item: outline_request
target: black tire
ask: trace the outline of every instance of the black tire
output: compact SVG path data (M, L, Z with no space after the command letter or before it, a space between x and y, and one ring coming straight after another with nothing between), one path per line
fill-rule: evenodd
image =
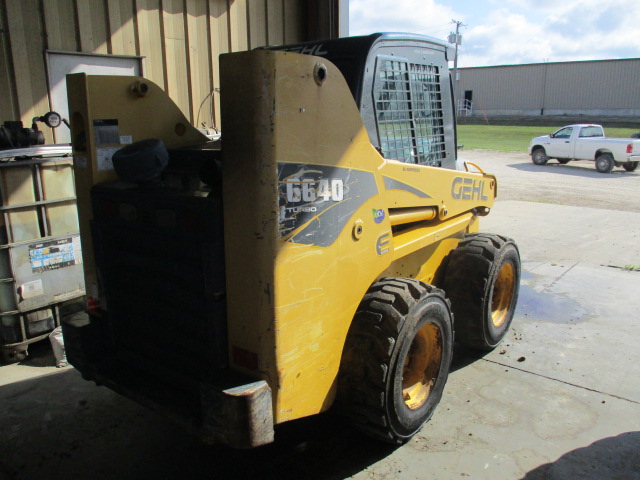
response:
M623 167L626 171L631 172L636 170L640 162L636 161L634 162L628 162L623 164Z
M557 160L559 163L564 165L565 164L569 163L570 159L559 159L561 158L557 159Z
M512 321L518 298L521 268L519 251L514 241L506 237L493 234L478 233L467 235L451 253L447 264L443 286L449 297L456 320L456 341L474 349L488 351L496 347L504 338Z
M595 161L596 170L600 173L610 173L614 166L614 161L612 155L608 153L603 153L598 156Z
M544 165L548 162L549 158L546 154L544 148L537 148L532 151L531 158L532 156L532 162L537 165Z
M362 300L355 315L345 343L338 380L338 410L348 417L356 427L373 437L388 442L398 444L410 439L432 415L441 398L448 375L452 356L453 340L453 320L449 303L441 290L413 279L399 278L385 278L375 283Z
M631 134L630 138L632 138L639 139L640 137L640 132L636 133Z
M130 183L148 183L159 177L163 170L167 167L169 160L169 154L167 149L162 141L158 139L146 139L128 145L116 151L113 156L112 160L115 172L122 181Z

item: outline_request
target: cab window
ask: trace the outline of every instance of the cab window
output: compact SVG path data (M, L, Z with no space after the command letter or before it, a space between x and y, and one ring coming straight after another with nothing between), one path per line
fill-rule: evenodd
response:
M566 127L557 131L553 134L553 138L570 138L571 135L573 130L573 127Z
M446 156L444 128L444 112L440 84L440 72L438 66L410 63L404 59L378 56L374 85L374 109L380 145L384 157L410 163L434 166L441 166Z
M583 127L580 129L579 136L581 138L602 137L604 136L602 128L598 126L586 126L588 127Z

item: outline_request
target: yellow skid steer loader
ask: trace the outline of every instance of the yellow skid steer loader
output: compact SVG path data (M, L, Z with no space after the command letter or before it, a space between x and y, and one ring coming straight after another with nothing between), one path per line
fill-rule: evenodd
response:
M400 34L379 34L227 54L220 56L222 140L211 141L193 127L159 87L144 78L74 75L68 77L72 140L89 310L63 322L68 359L86 377L170 416L208 442L248 448L274 441L274 425L327 411L333 405L361 429L378 438L398 444L408 439L430 418L443 394L455 340L474 349L491 350L504 338L513 317L520 280L520 257L514 241L498 235L478 233L478 218L489 213L497 191L496 178L457 160L455 124L447 45L428 37Z

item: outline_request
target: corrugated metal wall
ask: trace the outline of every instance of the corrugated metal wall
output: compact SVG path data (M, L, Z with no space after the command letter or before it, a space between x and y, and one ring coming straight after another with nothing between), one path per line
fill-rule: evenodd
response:
M0 121L21 119L27 126L34 116L46 113L49 107L45 51L59 51L138 56L144 56L144 75L164 88L192 122L211 126L219 120L219 100L215 94L213 112L207 98L219 82L217 59L220 53L243 50L269 44L273 45L336 36L335 16L338 3L333 0L22 0L0 0Z
M472 91L473 115L589 115L636 116L640 115L640 96L637 91L640 80L640 59L624 59L574 62L551 63L508 66L464 68L460 69L460 98L464 99L465 91Z

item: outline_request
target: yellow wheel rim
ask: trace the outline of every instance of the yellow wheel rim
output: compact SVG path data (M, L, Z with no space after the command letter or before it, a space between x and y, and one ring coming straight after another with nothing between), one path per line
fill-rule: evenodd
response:
M494 286L491 304L491 310L492 322L495 327L499 327L503 325L507 318L510 308L512 304L515 290L515 270L512 263L507 262L503 264L498 273Z
M436 382L442 361L442 344L440 331L437 326L431 323L427 323L418 331L413 340L404 362L402 384L402 391L403 399L408 408L415 410L424 405Z

